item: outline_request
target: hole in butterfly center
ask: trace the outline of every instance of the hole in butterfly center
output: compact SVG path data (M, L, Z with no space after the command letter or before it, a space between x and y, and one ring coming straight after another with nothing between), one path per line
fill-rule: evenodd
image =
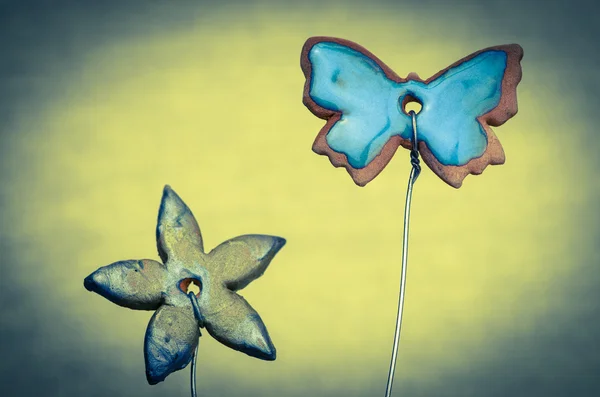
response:
M202 289L202 285L200 280L192 278L188 278L181 280L179 287L186 295L190 293L188 292L192 292L197 296L195 297L199 297Z
M416 98L410 95L406 95L402 100L401 107L405 114L410 114L410 110L415 112L415 114L419 114L423 107L421 101Z

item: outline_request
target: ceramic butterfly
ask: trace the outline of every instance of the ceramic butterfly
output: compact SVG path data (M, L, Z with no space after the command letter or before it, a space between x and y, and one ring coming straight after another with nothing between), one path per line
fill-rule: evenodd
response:
M424 81L413 73L402 79L369 51L357 44L343 39L327 37L314 37L307 40L301 53L301 66L306 78L303 102L313 114L328 121L314 141L313 151L327 156L335 167L345 167L357 185L364 186L378 175L388 163L398 147L411 148L412 119L404 107L410 102L419 102L423 107L416 117L418 124L418 149L427 165L444 181L455 188L460 187L467 174L481 174L487 165L503 164L505 160L503 148L490 126L500 126L517 113L516 89L522 74L520 62L523 56L523 49L517 44L495 46L473 53Z

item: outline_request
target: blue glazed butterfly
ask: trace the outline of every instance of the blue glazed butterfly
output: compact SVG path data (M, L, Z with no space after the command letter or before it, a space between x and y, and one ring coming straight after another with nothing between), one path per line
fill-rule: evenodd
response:
M445 182L457 189L468 174L481 174L487 165L504 163L504 152L490 126L499 126L517 113L516 87L521 79L522 48L515 44L487 48L462 59L427 80L422 80L415 74L411 74L405 79L399 77L379 59L358 44L342 39L326 37L312 37L305 43L301 57L301 66L306 78L303 101L312 113L328 121L313 144L313 151L328 156L335 166L344 166L357 185L364 186L378 175L388 163L398 147L411 148L412 122L405 109L407 102L418 102L423 106L417 116L419 141L418 148L426 164Z

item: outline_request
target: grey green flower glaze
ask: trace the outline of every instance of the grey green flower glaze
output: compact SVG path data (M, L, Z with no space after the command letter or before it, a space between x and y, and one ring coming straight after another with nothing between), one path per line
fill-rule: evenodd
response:
M275 360L276 351L265 326L257 312L236 292L263 274L273 257L285 245L285 238L263 235L243 235L224 242L208 253L205 253L200 229L192 213L183 201L170 187L165 186L158 217L156 233L159 255L163 263L148 259L120 261L98 269L84 280L85 288L98 294L121 306L142 310L156 310L147 328L144 346L147 379L150 384L160 383L171 373L187 366L197 345L200 334L199 328L206 328L211 335L226 346L264 360ZM201 287L197 297L200 310L199 319L194 315L192 304L187 294L191 282Z

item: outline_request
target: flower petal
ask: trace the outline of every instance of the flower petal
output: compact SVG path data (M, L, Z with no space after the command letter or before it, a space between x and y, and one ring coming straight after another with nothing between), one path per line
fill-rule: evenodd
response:
M203 312L205 327L214 338L231 348L263 360L276 360L276 350L270 338L264 323L256 311L248 304L244 298L232 291L222 288L216 296L211 297L211 301L219 302L219 307Z
M164 189L161 204L159 211L156 233L159 254L165 265L169 258L173 258L177 257L181 259L189 252L203 252L203 243L201 233L198 225L191 211L176 193L167 185Z
M185 308L163 305L156 312L150 321L146 333L144 348L147 380L149 384L153 385L162 381L171 373L186 367L191 360L194 350L197 345L200 334L198 324L190 307Z
M161 294L167 274L164 264L151 260L145 259L143 260L129 260L117 262L107 266L102 267L84 279L84 285L86 289L97 293L116 304L133 309L154 310L158 308L162 299Z
M287 241L280 237L264 235L242 235L229 240L221 244L211 251L207 259L207 267L213 275L225 283L229 289L236 291L245 287L252 281L262 275L275 255L283 246Z

